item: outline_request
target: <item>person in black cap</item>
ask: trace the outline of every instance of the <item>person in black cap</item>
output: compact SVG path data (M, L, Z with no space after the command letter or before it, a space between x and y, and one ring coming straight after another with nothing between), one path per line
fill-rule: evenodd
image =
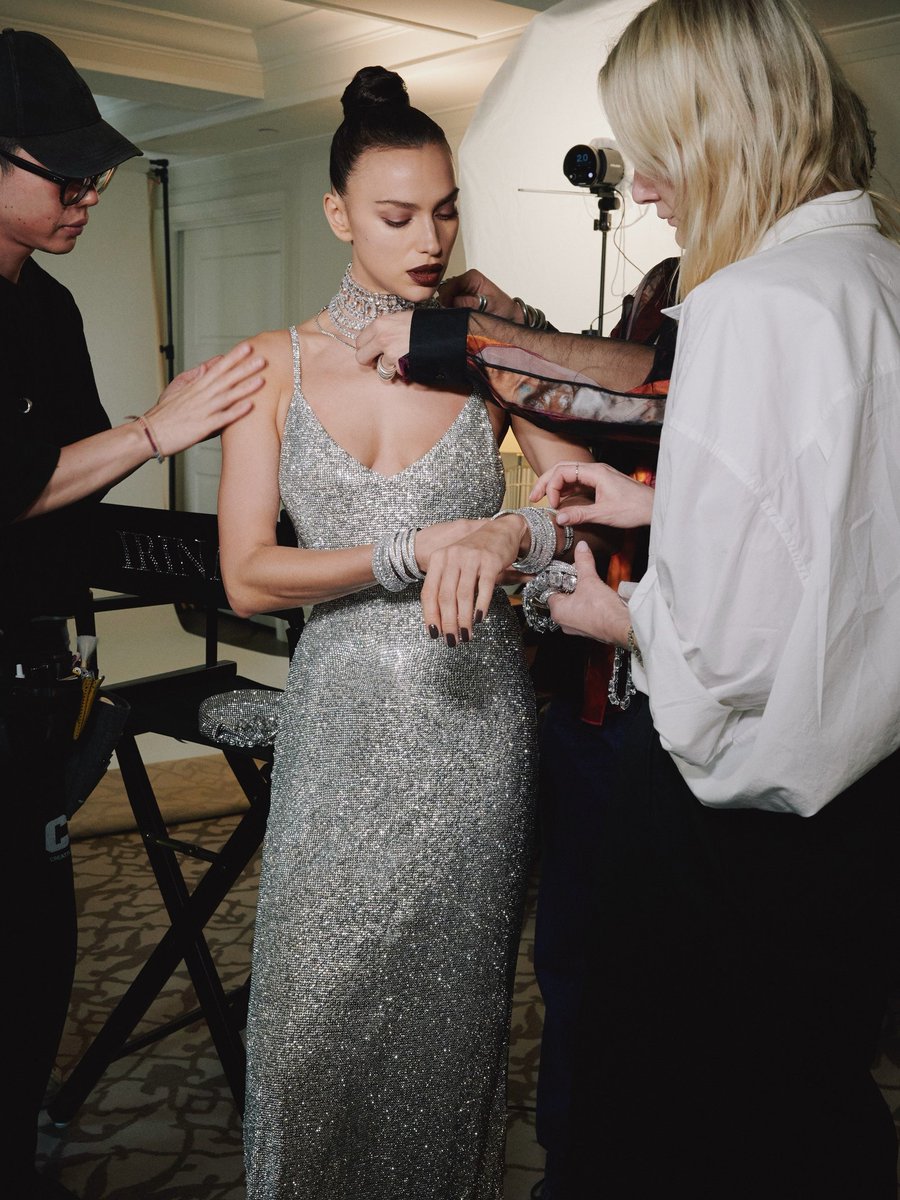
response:
M147 412L112 429L98 397L78 309L69 292L32 260L33 252L70 253L118 165L142 152L102 119L89 89L58 46L36 33L5 29L0 34L0 428L4 457L0 488L0 773L3 782L4 858L0 872L9 891L5 911L15 914L6 935L9 1018L3 1076L13 1107L4 1124L3 1178L8 1194L19 1198L72 1196L67 1189L35 1171L36 1125L66 1016L74 968L76 929L73 880L63 788L67 751L72 745L73 719L58 683L73 673L67 622L88 600L81 564L90 534L92 509L111 485L153 457L159 460L210 436L251 409L264 362L247 343L176 378Z

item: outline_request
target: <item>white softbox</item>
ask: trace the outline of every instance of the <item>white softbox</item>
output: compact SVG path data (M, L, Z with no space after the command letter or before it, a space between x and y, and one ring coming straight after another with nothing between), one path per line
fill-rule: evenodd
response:
M609 49L633 15L646 5L631 0L565 0L533 18L516 47L487 88L464 137L459 152L463 236L467 266L476 267L506 290L541 308L558 328L577 332L598 326L601 236L592 226L599 212L596 196L567 182L562 167L567 151L576 144L611 138L611 130L599 100L597 77ZM672 229L657 218L653 206L642 208L630 200L629 169L621 186L623 206L613 213L607 244L604 333L613 328L621 299L652 265L678 252Z

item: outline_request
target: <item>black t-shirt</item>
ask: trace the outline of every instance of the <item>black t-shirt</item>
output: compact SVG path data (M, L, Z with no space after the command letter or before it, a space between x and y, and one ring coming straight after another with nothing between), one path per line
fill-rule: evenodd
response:
M0 626L8 630L23 619L34 615L71 616L84 600L88 582L82 574L86 539L90 538L91 510L103 493L48 514L14 523L16 517L40 495L56 467L60 448L111 427L99 399L84 335L81 316L70 292L30 259L26 260L17 285L0 276L0 428L5 463L0 478Z

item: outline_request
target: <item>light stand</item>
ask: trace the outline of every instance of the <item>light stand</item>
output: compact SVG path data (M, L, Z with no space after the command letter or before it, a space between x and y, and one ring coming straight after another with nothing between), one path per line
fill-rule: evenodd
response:
M166 360L166 376L168 384L174 379L173 314L171 268L168 184L169 180L168 159L150 160L151 174L161 183L162 193L166 322L166 342L158 348ZM176 507L176 467L175 456L168 456L168 508L173 511Z
M593 229L601 233L601 261L598 312L598 324L596 330L592 328L583 331L583 335L602 337L604 312L607 240L607 235L611 227L611 213L620 207L621 198L614 185L602 183L591 185L590 190L598 199L599 216L593 221Z

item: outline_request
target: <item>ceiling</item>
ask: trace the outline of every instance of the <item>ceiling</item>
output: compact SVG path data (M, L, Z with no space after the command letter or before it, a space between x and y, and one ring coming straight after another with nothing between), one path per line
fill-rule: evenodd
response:
M376 62L401 71L418 106L436 114L474 104L535 13L551 7L555 0L301 0L0 0L0 24L44 33L62 47L90 84L105 117L147 152L175 156L208 156L313 137L332 131L340 117L339 96L350 77L361 66ZM844 30L872 42L870 24L900 18L900 0L807 0L807 7L823 31Z

